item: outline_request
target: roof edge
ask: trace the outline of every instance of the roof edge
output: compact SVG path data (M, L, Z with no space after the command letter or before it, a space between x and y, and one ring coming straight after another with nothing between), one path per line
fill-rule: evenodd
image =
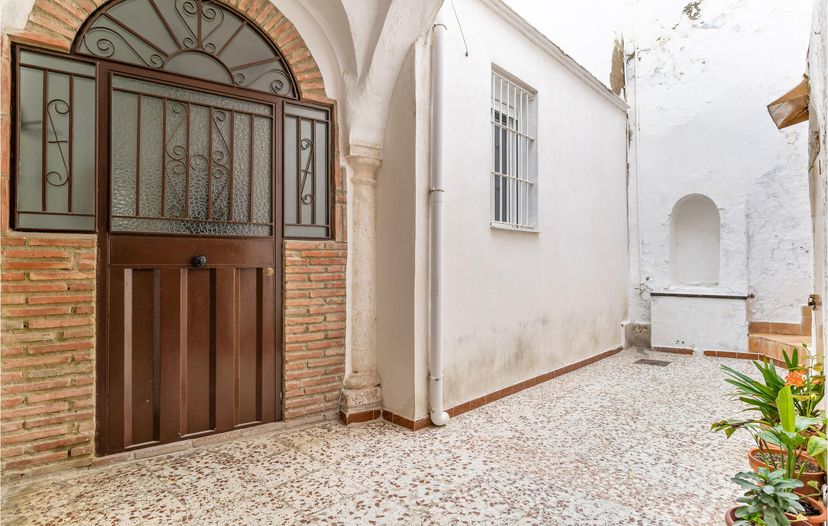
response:
M484 4L522 33L526 37L545 51L569 71L582 80L597 93L620 109L626 111L629 107L627 103L614 93L591 73L546 36L517 13L501 0L479 0Z

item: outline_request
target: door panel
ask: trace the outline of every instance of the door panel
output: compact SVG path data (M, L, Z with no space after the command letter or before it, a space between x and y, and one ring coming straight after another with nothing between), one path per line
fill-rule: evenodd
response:
M213 341L215 319L211 298L214 287L213 272L209 270L187 270L186 275L186 338L182 359L185 383L183 391L184 425L181 431L182 437L197 433L207 432L215 428L215 348Z
M124 399L125 414L131 414L131 419L125 419L125 443L138 444L157 441L158 426L155 418L158 411L158 396L159 378L157 373L158 365L158 335L159 303L157 293L161 290L156 281L161 275L152 269L124 270L125 339L124 352ZM126 321L131 319L131 324L127 325Z
M277 343L280 315L280 232L274 169L276 106L182 87L113 75L110 100L112 120L109 155L109 231L106 236L107 354L107 417L102 452L111 453L201 436L281 419L280 347Z
M225 266L214 268L147 268L143 266L111 265L109 285L110 305L110 437L114 439L112 451L168 442L278 419L279 375L274 337L277 320L274 273L269 275L272 267ZM214 247L221 243L217 240L211 240Z

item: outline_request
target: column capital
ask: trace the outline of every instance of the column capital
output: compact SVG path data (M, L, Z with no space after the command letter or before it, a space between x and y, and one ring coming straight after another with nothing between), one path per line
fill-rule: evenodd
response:
M354 143L351 143L349 155L346 158L353 170L352 181L356 183L374 183L376 180L376 173L382 163L382 149L377 146Z

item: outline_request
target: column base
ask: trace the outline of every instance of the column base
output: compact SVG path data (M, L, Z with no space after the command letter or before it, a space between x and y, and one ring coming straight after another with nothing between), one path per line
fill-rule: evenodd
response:
M363 388L343 388L340 406L340 417L343 423L347 424L371 421L381 417L382 410L381 401L382 403L381 388L378 386Z

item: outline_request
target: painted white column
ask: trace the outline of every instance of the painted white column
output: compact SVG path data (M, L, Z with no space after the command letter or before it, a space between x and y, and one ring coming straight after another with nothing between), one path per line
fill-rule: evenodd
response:
M351 331L350 350L341 405L341 411L347 415L381 409L381 398L380 379L377 372L376 333L376 195L377 172L381 164L381 149L371 146L352 144L347 160L352 169L350 182L352 227L349 242L351 249L350 259L351 275Z

